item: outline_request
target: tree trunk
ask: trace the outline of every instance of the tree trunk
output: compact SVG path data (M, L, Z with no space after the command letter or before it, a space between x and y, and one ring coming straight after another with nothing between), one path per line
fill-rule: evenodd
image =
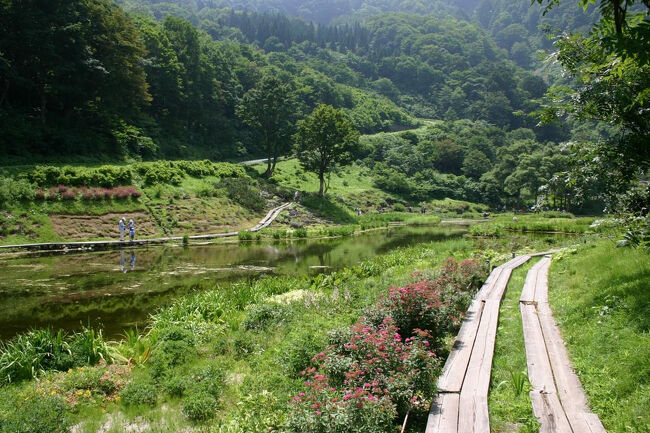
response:
M320 172L322 173L319 173L319 178L320 184L318 196L322 198L324 194L324 173Z
M271 158L269 157L267 160L267 168L264 174L263 173L263 177L268 179L269 178L272 176L274 169L274 165L272 166Z

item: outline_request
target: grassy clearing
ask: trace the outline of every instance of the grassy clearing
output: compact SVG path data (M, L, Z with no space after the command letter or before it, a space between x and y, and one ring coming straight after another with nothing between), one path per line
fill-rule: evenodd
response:
M602 231L605 227L598 228L590 227L597 218L588 217L548 218L542 215L532 214L518 214L506 213L494 216L489 222L483 223L470 228L470 233L476 236L499 236L509 232L547 232L570 233L584 233Z
M514 270L507 287L500 311L498 328L489 395L490 422L492 432L512 432L533 433L539 431L539 425L533 416L531 402L529 395L531 388L527 378L527 367L519 302L521 291L525 280L526 274L535 261L530 261L524 265Z
M556 257L550 271L550 300L554 315L561 329L575 368L581 380L593 411L598 414L608 432L650 432L650 313L650 256L643 251L624 248L617 249L611 241L601 241Z

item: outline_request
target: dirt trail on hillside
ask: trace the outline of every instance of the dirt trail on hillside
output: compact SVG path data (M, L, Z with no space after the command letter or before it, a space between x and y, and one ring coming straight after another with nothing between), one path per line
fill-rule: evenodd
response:
M50 219L52 223L55 233L65 239L119 238L118 224L120 217L125 217L127 222L132 218L136 225L136 237L141 237L152 236L158 234L155 224L149 215L143 212L127 212L123 213L111 213L103 215L90 216L86 215L50 215Z

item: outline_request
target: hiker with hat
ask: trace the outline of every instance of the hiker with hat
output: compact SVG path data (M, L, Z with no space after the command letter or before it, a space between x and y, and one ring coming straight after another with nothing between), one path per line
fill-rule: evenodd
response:
M126 228L125 219L123 216L119 221L118 226L120 234L120 241L124 241L125 232Z

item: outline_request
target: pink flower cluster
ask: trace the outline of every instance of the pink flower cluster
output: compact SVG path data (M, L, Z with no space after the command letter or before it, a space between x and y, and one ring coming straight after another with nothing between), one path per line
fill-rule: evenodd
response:
M94 187L90 188L86 187L74 188L69 188L63 185L49 188L47 192L41 189L36 190L35 194L35 198L39 200L56 200L60 198L64 200L74 200L80 197L84 200L122 199L131 197L138 198L143 194L134 186L121 186L113 188Z
M441 362L435 351L439 341L458 324L473 292L486 274L478 262L469 260L460 263L448 258L435 279L417 282L403 287L393 287L352 328L333 332L330 339L337 342L312 358L312 366L301 373L305 380L306 390L294 396L292 400L291 431L342 431L331 427L336 421L344 419L349 423L366 422L370 419L384 420L389 431L396 416L402 416L414 405L424 401L435 393L435 380L440 371Z

